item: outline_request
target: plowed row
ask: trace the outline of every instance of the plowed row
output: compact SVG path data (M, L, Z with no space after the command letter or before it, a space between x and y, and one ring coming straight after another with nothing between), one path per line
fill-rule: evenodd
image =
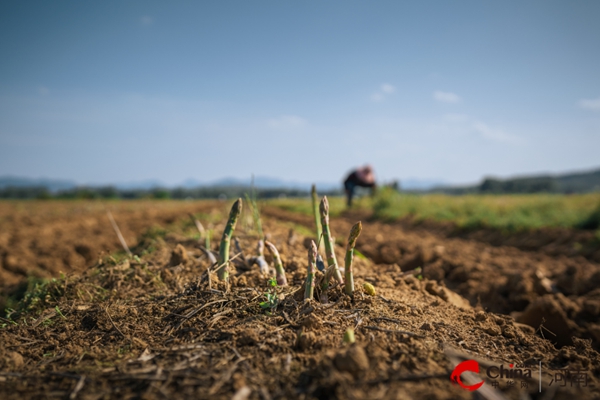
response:
M235 231L244 255L237 257L229 288L206 272L210 264L199 248L186 212L199 212L208 228L220 235L230 203L181 203L181 208L157 210L152 203L127 210L112 209L137 259L96 253L78 266L64 261L60 268L67 277L39 287L27 297L17 321L0 329L0 398L202 398L267 399L300 398L439 399L472 398L474 394L451 383L449 376L456 363L465 359L478 359L486 384L477 392L491 398L599 398L598 316L600 312L599 265L591 260L498 246L365 220L363 216L349 214L332 220L332 231L341 243L359 216L364 222L357 249L366 257L356 257L357 288L370 281L378 291L374 297L360 290L352 297L343 295L339 287L330 290L328 304L302 301L302 286L306 273L306 242L312 229L310 218L268 207L263 209L264 229L281 252L290 287L270 289L257 267L243 261L254 252L258 235L243 220ZM57 270L39 268L40 248L65 249L87 240L93 251L118 249L116 238L101 208L88 213L55 215L46 226L42 212L19 216L31 218L31 225L17 224L3 216L2 272L15 274L14 285L22 278L7 265L6 258L21 253L22 276L35 269L41 276ZM484 369L512 365L535 373L519 379L486 377ZM584 371L587 381L562 385L555 380L564 369ZM259 305L269 290L276 290L278 305L268 313ZM169 232L141 237L141 231L159 222ZM357 343L347 346L341 339L347 328L355 329ZM89 228L105 231L95 239L88 238ZM422 266L422 277L405 273ZM57 238L61 219L68 228ZM540 394L538 376L541 361L542 377ZM336 249L340 260L343 247Z

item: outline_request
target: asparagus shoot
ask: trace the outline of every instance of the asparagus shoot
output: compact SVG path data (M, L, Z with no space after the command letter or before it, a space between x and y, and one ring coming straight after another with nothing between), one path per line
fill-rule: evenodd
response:
M265 241L265 245L271 254L272 255L276 272L276 278L278 286L287 286L287 281L284 269L282 263L280 255L278 251L274 245L268 241Z
M354 248L356 244L356 241L362 230L362 225L359 220L352 228L348 239L345 258L345 291L347 295L351 296L354 291L354 285L352 265L353 262Z
M312 199L313 213L315 221L316 231L316 235L317 233L316 239L319 244L319 248L321 248L321 241L320 243L322 232L321 222L320 219L318 197L316 190L316 186L317 185L313 184L311 189Z
M305 293L304 298L305 300L313 298L315 282L316 265L317 249L315 242L311 240L310 247L308 250L308 272L306 281L305 286Z
M231 238L237 221L241 213L242 207L242 199L238 198L232 207L229 216L223 235L220 246L218 263L219 267L218 274L220 280L228 280L229 274L228 266Z
M320 211L321 221L323 233L323 237L325 245L326 255L328 267L332 267L333 271L333 275L337 281L341 284L343 283L343 279L339 270L338 263L335 254L334 244L331 235L329 224L329 205L328 200L326 196L324 196L320 203Z

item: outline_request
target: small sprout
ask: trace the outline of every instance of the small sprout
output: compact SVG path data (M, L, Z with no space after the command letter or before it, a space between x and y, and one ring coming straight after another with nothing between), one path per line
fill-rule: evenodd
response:
M55 310L59 316L60 315L63 319L67 319L66 318L59 308L58 304L55 308Z
M345 262L345 293L350 296L354 293L354 288L353 271L352 269L354 248L356 244L356 241L362 230L362 225L360 221L351 228L351 230L347 244Z
M218 263L219 267L218 272L219 279L224 280L228 280L229 274L228 267L231 238L236 224L242 209L242 199L238 198L231 208L228 221L223 234L219 251L219 256Z
M343 338L344 343L348 344L352 344L355 343L355 338L354 331L352 328L348 328L345 332Z
M368 260L368 258L358 250L356 249L354 249L354 255L359 258L364 260Z
M307 276L305 284L305 291L304 300L312 299L314 294L315 279L315 275L317 268L316 264L317 254L317 248L315 242L311 240L310 246L308 250L308 269Z
M269 287L266 293L264 293L266 300L259 303L259 304L262 309L269 310L276 308L278 304L278 297L276 291L277 286L277 282L275 278L271 278L266 282Z
M265 240L265 245L271 254L273 258L276 274L277 284L280 286L287 286L287 281L284 269L283 268L282 261L279 253L275 246L271 243Z
M374 286L371 284L367 282L365 282L363 286L364 289L366 293L372 296L374 296L376 295L376 291Z
M277 295L272 293L265 293L265 296L267 300L259 303L261 308L266 309L271 309L276 307L277 305Z

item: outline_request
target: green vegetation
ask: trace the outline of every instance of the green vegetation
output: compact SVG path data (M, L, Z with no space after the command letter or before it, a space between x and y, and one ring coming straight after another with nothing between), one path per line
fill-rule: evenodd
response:
M583 227L584 221L589 221L588 226L592 227L594 218L593 214L600 206L600 194L568 195L545 194L509 195L475 195L453 196L436 194L424 195L410 195L384 189L379 192L373 202L373 211L376 218L386 220L394 220L409 216L418 220L450 221L464 228L472 228L489 227L513 231L525 229L548 227Z
M340 272L335 252L334 244L329 225L329 203L326 195L324 196L320 204L320 212L322 229L328 267L328 272L331 271L331 273L340 284L344 282ZM326 273L324 284L327 286L328 282L329 273Z
M287 280L280 255L278 251L275 246L271 243L265 240L264 244L271 254L276 272L276 278L278 286L287 286Z
M373 199L367 197L361 198L353 208L365 211L372 210L375 218L388 221L409 217L417 221L429 220L455 223L459 228L474 229L485 227L506 230L512 232L525 229L533 229L547 227L557 227L587 229L600 229L600 193L576 194L569 195L557 194L513 194L505 195L483 194L472 194L456 196L443 194L413 194L401 193L389 188L381 188ZM290 211L312 216L313 212L310 199L281 199L269 201L268 204ZM340 215L345 209L343 198L330 198L330 216Z
M350 296L354 295L353 294L354 290L353 267L352 269L353 261L354 250L356 243L357 239L360 234L362 229L362 225L360 221L352 227L348 240L346 249L345 262L345 293Z
M284 199L277 199L269 200L267 204L280 208L284 210L312 216L314 211L313 210L311 198L296 199L286 198ZM338 217L345 209L345 200L341 197L328 197L329 201L329 213L330 217Z
M470 194L500 194L551 193L573 194L574 193L590 193L600 191L600 169L591 171L557 175L547 175L527 176L505 179L499 179L491 177L486 178L479 184L474 186L454 187L439 187L432 190L431 192L459 195Z
M319 213L319 202L317 193L316 189L316 185L313 184L311 188L312 207L313 211L313 216L315 221L316 235L317 242L319 243L319 248L321 248L321 240L322 230Z
M311 240L309 249L308 250L308 264L307 277L305 283L305 292L304 299L306 300L313 299L315 282L315 275L317 270L316 263L317 253L318 255L317 247L314 241Z
M277 307L278 303L278 296L276 290L278 286L276 279L270 278L267 283L269 287L266 293L262 294L265 296L266 300L259 303L261 308L267 310L272 310Z
M237 222L242 210L242 199L238 198L232 206L226 226L224 230L219 250L218 266L219 265L218 275L221 280L228 280L229 276L229 272L228 267L231 238Z
M600 203L599 203L597 208L585 219L580 223L578 227L582 229L598 229L597 235L600 234Z
M57 302L57 300L64 295L64 275L61 274L60 278L45 279L35 278L29 278L26 291L16 307L18 314L27 313L38 313L47 308L51 304Z

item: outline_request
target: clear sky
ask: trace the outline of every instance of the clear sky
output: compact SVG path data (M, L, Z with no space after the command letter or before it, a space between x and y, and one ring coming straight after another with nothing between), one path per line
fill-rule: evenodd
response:
M339 181L351 167L370 162L380 179L433 179L453 183L477 182L484 174L504 177L519 174L572 171L600 167L600 1L255 1L100 1L0 1L0 175L72 179L85 184L157 179L172 185L189 178L208 181L228 176L245 178L252 174L300 181Z

